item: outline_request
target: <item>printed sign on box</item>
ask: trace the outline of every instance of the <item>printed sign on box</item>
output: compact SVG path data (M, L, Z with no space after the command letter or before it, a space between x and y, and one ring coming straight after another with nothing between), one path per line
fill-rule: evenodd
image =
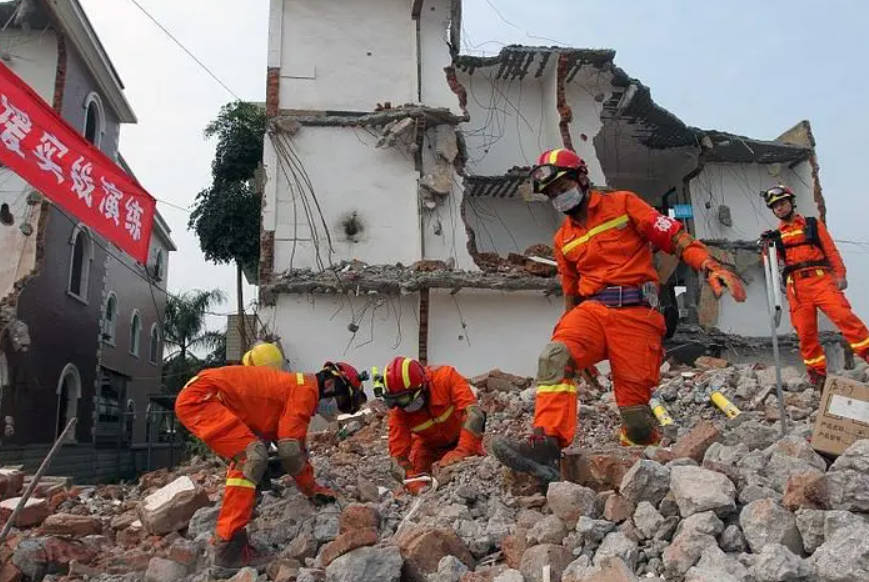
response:
M829 376L826 382L812 436L812 446L816 451L838 456L855 441L869 438L869 386L863 383L837 376Z

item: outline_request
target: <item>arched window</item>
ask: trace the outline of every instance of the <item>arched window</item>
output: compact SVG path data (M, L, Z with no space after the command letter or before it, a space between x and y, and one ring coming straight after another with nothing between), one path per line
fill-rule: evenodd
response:
M103 315L102 328L102 340L107 343L114 345L116 336L116 325L118 313L117 297L114 292L110 292L106 301Z
M81 396L81 378L76 366L70 363L65 366L62 371L57 386L57 400L56 423L55 438L57 438L67 425L70 419L77 416L78 401ZM73 428L67 435L65 442L75 442L75 431Z
M149 361L153 364L157 364L159 360L159 351L160 347L159 332L157 324L155 322L151 327L150 332L149 355Z
M130 328L130 333L129 350L131 354L137 357L139 356L141 331L142 326L139 311L134 309L131 317Z
M83 302L87 303L89 271L93 256L93 243L87 229L81 225L77 225L74 230L70 239L71 248L68 290L71 295Z
M154 266L153 269L153 277L156 281L160 281L163 279L164 269L164 258L162 250L158 249L156 253Z
M103 132L105 129L105 121L101 99L97 93L93 92L88 95L84 102L85 112L85 122L83 134L86 139L99 148Z

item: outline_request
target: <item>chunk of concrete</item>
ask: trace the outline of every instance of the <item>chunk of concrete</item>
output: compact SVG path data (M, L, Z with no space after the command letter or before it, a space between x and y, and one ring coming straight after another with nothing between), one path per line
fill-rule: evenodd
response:
M173 531L184 529L189 523L194 513L199 509L211 504L205 491L186 476L182 476L148 496L138 506L139 517L147 531L155 535L163 535Z

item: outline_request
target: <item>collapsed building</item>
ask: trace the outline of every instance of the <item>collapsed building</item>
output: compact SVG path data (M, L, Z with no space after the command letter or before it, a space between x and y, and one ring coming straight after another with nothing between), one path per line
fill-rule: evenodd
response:
M492 57L460 55L461 2L457 0L366 0L334 6L303 0L274 0L270 9L267 96L269 127L265 144L260 279L261 318L268 334L278 337L294 366L313 366L341 354L364 363L384 361L398 351L432 362L448 361L468 375L496 366L515 373L532 374L536 355L563 310L555 268L528 257L551 258L551 240L563 217L531 189L527 175L539 152L551 147L571 147L587 161L592 183L600 190L631 189L661 211L675 218L745 279L749 300L739 307L728 297L717 302L693 271L658 252L664 296L701 346L720 345L722 334L740 336L745 359L766 351L769 333L765 287L756 240L775 223L757 193L780 181L789 184L797 195L802 213L823 218L825 210L811 128L805 120L771 141L690 127L652 100L650 89L614 64L615 51L548 47L508 46ZM833 368L842 357L835 335L826 334ZM788 322L778 332L792 333ZM713 342L704 330L718 333Z

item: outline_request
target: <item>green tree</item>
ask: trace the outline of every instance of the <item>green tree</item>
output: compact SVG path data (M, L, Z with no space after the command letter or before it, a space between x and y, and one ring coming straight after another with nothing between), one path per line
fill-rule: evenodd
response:
M170 349L164 360L164 384L169 391L175 393L194 374L202 367L202 361L195 355L194 350L215 350L224 340L224 335L218 332L208 331L205 327L205 319L208 311L225 301L225 295L218 289L212 290L193 290L178 296L170 296L164 313L163 332L164 344Z
M187 226L196 233L202 250L207 260L220 264L236 263L238 309L242 344L247 344L243 322L244 306L242 290L242 272L255 272L259 257L261 197L254 184L254 175L262 160L266 121L265 110L258 105L237 101L223 106L218 115L205 129L205 137L217 137L216 153L212 165L212 185L198 194Z

